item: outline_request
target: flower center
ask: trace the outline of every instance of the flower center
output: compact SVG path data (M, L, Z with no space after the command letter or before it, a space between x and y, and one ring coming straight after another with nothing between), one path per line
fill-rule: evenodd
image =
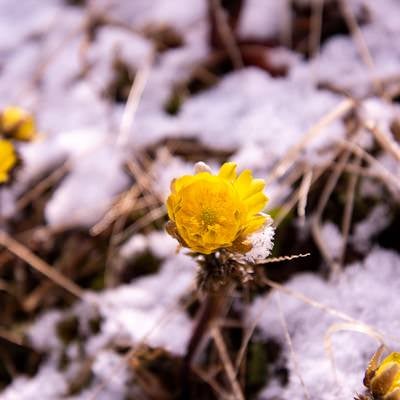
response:
M208 208L201 210L201 212L200 219L203 225L204 225L207 227L216 223L217 219L217 216L215 211Z

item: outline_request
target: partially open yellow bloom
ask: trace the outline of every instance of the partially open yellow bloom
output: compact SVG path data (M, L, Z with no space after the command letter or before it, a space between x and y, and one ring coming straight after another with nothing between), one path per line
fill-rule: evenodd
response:
M10 138L22 141L29 141L33 139L37 134L35 121L32 115L20 107L12 107L7 107L1 112L0 117L0 134Z
M17 155L14 148L13 144L9 141L0 139L0 185L7 182L9 180L10 174L13 168L17 165L18 161Z
M382 345L372 357L365 374L364 383L369 390L371 397L383 400L400 400L400 353L394 352L390 353L381 363L380 361L384 348ZM361 396L360 399L369 398Z
M260 213L264 208L268 200L263 191L266 183L261 179L253 179L251 170L246 170L237 176L235 163L230 162L222 165L217 175L203 169L193 175L186 175L172 181L171 186L171 193L167 200L168 215L173 224L174 236L185 246L196 252L209 254L221 248L240 247L248 235L258 230L265 222L267 217Z

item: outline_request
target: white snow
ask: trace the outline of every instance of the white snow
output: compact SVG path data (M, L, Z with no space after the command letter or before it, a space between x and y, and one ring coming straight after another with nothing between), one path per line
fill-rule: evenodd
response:
M272 224L273 223L272 218L268 217L267 221L263 227L259 230L250 235L248 238L252 246L251 250L243 255L243 259L248 262L252 263L265 260L270 254L272 250L273 246L273 240L275 233L275 229Z
M272 39L277 37L283 28L283 22L287 16L288 9L285 1L274 1L250 0L245 2L239 23L238 33L241 38L247 39L251 38L264 39Z
M361 28L374 63L371 71L365 64L351 36L335 35L321 47L320 54L311 60L302 60L299 55L279 46L267 53L272 63L289 65L288 76L275 79L260 69L250 67L227 74L212 88L185 99L179 113L171 117L163 109L174 87L188 79L195 68L209 56L207 1L161 0L101 0L91 3L94 12L104 10L109 18L122 22L135 32L110 24L100 27L86 52L83 27L87 17L86 8L67 6L63 0L22 1L0 0L0 107L12 104L24 106L35 113L42 136L38 142L17 145L24 162L13 187L0 190L1 216L11 216L15 211L15 201L31 183L68 160L70 171L57 186L45 209L46 223L52 227L90 227L102 217L118 194L130 184L122 166L136 151L170 137L194 138L213 149L230 150L241 169L252 168L256 177L264 177L317 121L342 101L343 96L316 87L320 83L328 83L346 90L361 99L360 117L375 122L386 137L393 140L389 125L399 113L399 107L375 96L372 80L397 77L400 64L400 7L397 0L353 0L350 5L355 11L364 3L370 11L370 21ZM87 299L66 312L50 311L39 317L30 330L30 339L34 347L51 354L34 378L18 377L0 396L6 400L30 400L39 394L42 400L61 398L66 395L71 374L79 367L79 352L75 342L65 349L72 360L68 371L57 370L57 360L63 348L55 332L57 322L72 312L87 330L88 318L97 312L103 320L99 334L90 336L83 344L87 354L94 358L93 371L95 378L90 387L70 399L85 399L91 396L102 379L107 379L122 358L110 349L110 344L120 341L135 346L143 340L153 346L162 346L176 354L183 355L192 325L180 302L193 286L196 269L195 261L184 254L177 254L176 241L162 232L134 235L120 250L121 257L130 258L146 249L163 259L160 272L98 294L90 293ZM346 267L338 282L324 281L314 274L297 275L286 285L379 329L389 345L396 346L392 336L398 338L400 309L396 297L400 287L398 254L373 247L373 237L390 223L390 209L383 200L354 229L349 239L356 249L365 254L365 261ZM279 296L303 379L312 399L348 399L362 389L362 376L369 357L378 346L372 338L355 332L338 332L333 335L333 348L341 385L335 384L330 363L324 352L324 337L330 325L340 320L284 294ZM147 65L153 53L153 44L140 33L144 28L170 25L183 35L184 46L155 56L128 138L128 145L122 149L115 146L124 107L103 95L113 76L112 64L115 53L135 72ZM247 0L237 30L239 38L280 38L285 31L288 16L284 1ZM262 391L261 398L301 399L302 391L282 330L278 309L265 306L264 297L259 297L250 308L249 320L265 309L258 323L267 337L273 336L282 343L290 374L288 386L283 388L274 381ZM167 198L172 178L193 172L193 164L160 149L152 166L153 189L162 198ZM329 144L344 138L344 123L339 119L325 127L301 155L306 163L317 165L321 162L320 149L329 154ZM125 368L104 389L99 399L124 399L128 378ZM322 226L322 235L333 257L341 254L342 238L336 225L328 222ZM269 226L256 240L251 260L267 256L272 245L273 229ZM271 199L269 207L280 206L283 198L291 194L292 188L273 181L265 190ZM360 195L382 199L382 188L372 180L362 178ZM385 153L377 158L394 176L400 176L399 162ZM372 149L372 137L365 132L361 142L364 148ZM209 163L214 171L219 167L215 160ZM34 79L39 74L41 79L35 88Z
M322 225L321 232L322 239L328 249L329 253L332 258L337 258L341 255L343 248L343 239L340 231L337 225L331 222L327 222Z
M113 147L107 146L102 146L91 154L85 156L74 169L65 179L61 186L47 203L45 212L46 218L50 225L57 226L89 226L95 224L111 205L114 197L127 186L128 178L124 174L122 168L123 161L120 156Z
M4 400L29 400L37 397L40 392L40 398L44 400L54 400L58 398L62 398L67 390L67 384L62 374L56 370L53 366L49 366L45 365L40 370L32 380L26 377L18 377L13 382L6 390L1 393L1 398Z
M368 335L347 330L337 332L332 335L333 352L341 385L336 385L330 361L324 350L324 339L332 324L345 322L343 320L302 302L292 296L280 293L280 302L299 366L299 371L311 398L317 398L323 400L346 400L362 390L362 378L370 357L378 346L376 340ZM398 271L400 267L400 258L398 254L377 248L369 254L364 262L348 266L336 284L325 281L313 274L297 275L285 287L299 292L323 304L337 309L355 319L371 326L383 334L386 343L395 350L398 346L400 325L398 315L400 311L398 302L394 301L393 294L398 293L400 286ZM267 295L254 301L249 311L249 322L263 313L257 323L267 337L273 337L283 343L290 375L289 385L281 389L280 396L284 398L298 398L304 394L294 365L285 341L278 309L271 306L265 307ZM266 398L270 395L268 385L259 397ZM271 298L268 304L274 304Z
M352 240L355 246L358 250L366 252L371 246L371 240L374 235L378 234L390 223L390 219L388 207L384 204L380 204L375 206L367 217L367 218L360 222L355 225Z
M266 166L270 166L304 135L311 126L326 113L334 108L340 102L341 97L328 92L317 90L311 85L306 82L271 77L256 68L245 68L244 70L232 73L228 76L216 87L185 102L182 109L182 122L186 132L196 135L201 135L203 141L210 146L234 149L246 144L253 143L265 149L266 153ZM329 139L341 137L343 130L341 122L336 122L326 128L310 147L313 151L317 147L329 143ZM209 104L216 105L210 108Z

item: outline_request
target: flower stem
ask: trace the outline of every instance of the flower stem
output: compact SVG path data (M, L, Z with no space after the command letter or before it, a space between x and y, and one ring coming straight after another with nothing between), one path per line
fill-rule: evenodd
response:
M182 380L182 386L181 399L190 399L190 374L192 363L200 351L207 339L209 339L210 329L217 319L226 315L230 305L229 298L236 285L230 281L221 285L218 291L208 291L206 295L199 311L196 317L196 322L192 332L192 334L188 344L186 354L183 361L181 374Z

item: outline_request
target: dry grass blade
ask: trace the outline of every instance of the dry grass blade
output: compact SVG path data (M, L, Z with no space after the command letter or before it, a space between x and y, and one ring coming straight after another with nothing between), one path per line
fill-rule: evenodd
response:
M353 213L355 193L359 175L355 172L351 174L348 184L346 195L346 200L345 207L343 215L342 224L342 233L343 241L342 250L340 258L340 265L343 266L344 261L346 252L347 244L348 239L350 230L352 217ZM355 166L359 167L361 163L361 159L358 155L355 162Z
M117 245L121 243L138 230L165 216L166 212L165 206L160 206L160 207L153 209L147 214L135 221L135 223L130 226L125 230L116 236L115 240Z
M151 174L146 174L137 162L131 160L127 164L129 170L135 178L137 183L142 190L142 193L147 192L152 195L155 199L153 203L157 202L162 205L163 201L160 195L153 190L153 183ZM152 205L154 204L149 204Z
M244 359L248 345L253 334L261 318L265 311L265 307L261 307L261 310L251 323L250 327L246 329L242 341L235 363L235 372L237 376L241 364ZM264 305L267 304L271 297L272 296L268 295L262 300Z
M133 199L128 198L124 205L125 212L119 212L119 216L116 220L113 226L106 259L106 278L107 286L112 286L114 283L114 275L112 267L113 262L116 258L114 257L117 244L117 235L121 232L127 221L128 213L132 211L127 206L132 205L132 209L135 201L139 195L145 195L140 198L145 204L145 208L151 209L154 204L158 206L163 203L153 191L151 181L147 175L144 172L136 161L129 161L127 164L130 171L135 178L136 182ZM145 193L151 193L148 195ZM149 199L150 195L152 199Z
M343 312L338 310L334 308L323 304L307 296L302 293L286 287L285 286L271 280L266 277L264 271L261 270L262 282L272 288L295 298L313 307L321 310L326 313L341 319L348 322L361 323L352 317Z
M334 323L329 327L325 334L324 341L324 345L325 351L331 363L332 370L336 384L340 387L342 386L337 373L337 369L334 356L333 354L332 337L333 334L340 331L350 331L362 333L367 335L373 338L378 341L380 345L384 345L384 340L382 334L377 331L373 328L367 325L360 323L351 322L347 323Z
M23 346L24 342L22 337L21 336L11 332L9 332L0 327L0 338L4 339L6 341L14 344L19 346Z
M355 104L354 100L350 99L346 99L341 102L332 110L326 114L315 124L308 130L299 142L292 146L283 158L271 172L266 179L267 184L283 175L294 162L298 155L305 147L313 139L326 127L336 120L343 116L352 109L354 108Z
M309 193L312 182L313 175L313 171L310 167L305 174L303 176L299 191L298 212L298 217L299 215L301 225L304 226L305 222L305 211L307 204L308 193Z
M397 199L400 197L400 179L392 173L386 168L374 157L364 150L363 148L356 144L345 140L343 140L339 143L344 147L351 150L354 154L359 155L365 160L373 167L375 167L377 173L380 179L385 183L387 187Z
M295 206L299 202L303 195L301 187L296 190L286 202L280 207L279 211L274 219L274 223L277 228L280 224L286 217ZM331 165L332 164L327 164L313 171L311 179L310 188L314 184ZM332 158L336 157L336 153L332 154Z
M398 144L387 135L379 129L377 125L372 121L368 120L364 122L364 126L373 134L377 141L382 147L386 151L394 157L398 161L400 161L400 148Z
M311 57L316 55L319 53L321 36L322 24L322 17L324 4L324 0L312 0L312 13L310 23L309 49L309 53Z
M123 147L127 144L129 132L133 123L134 119L137 109L151 70L154 56L152 56L147 62L137 73L129 93L128 98L123 114L121 121L119 134L116 141L117 146Z
M325 185L319 200L316 211L311 222L311 229L314 240L326 262L330 268L333 276L336 276L340 271L340 266L338 262L333 259L326 245L321 233L321 219L329 199L343 171L345 166L349 160L351 153L348 149L342 155L340 158L336 168L331 173Z
M274 257L268 258L264 260L261 260L255 262L258 264L264 264L280 262L285 261L289 261L300 258L304 258L310 256L311 253L306 253L304 254L299 254L286 256Z
M199 368L195 366L192 366L192 368L193 372L197 374L203 381L210 385L210 386L216 393L217 394L219 399L224 400L231 400L231 395L223 388L221 386L215 379L207 373L203 371Z
M316 300L311 298L300 292L289 288L283 285L273 281L266 277L265 273L262 269L260 272L262 278L262 282L272 288L288 295L299 300L300 301L313 307L319 309L328 314L352 324L370 329L371 331L378 332L374 327L354 318L347 314L339 310L329 306L323 304ZM400 343L400 338L396 336L390 335L385 333L384 335L386 338ZM384 333L378 333L382 336Z
M0 231L0 244L6 248L12 253L27 263L36 270L76 297L82 300L85 293L80 287L53 268L33 253L25 246L16 241L3 231Z
M226 373L232 387L233 392L235 400L243 400L245 399L243 394L239 383L236 377L236 374L232 362L230 358L222 336L220 331L218 327L214 326L211 330L211 335L214 341L224 367Z
M294 183L305 174L307 167L302 165L299 162L299 165L289 171L281 181L279 181L279 185L277 187L274 191L270 191L274 189L275 188L271 187L269 193L271 198L277 199L281 198L282 195L285 195L287 188L293 186Z
M375 64L368 47L363 34L358 24L355 16L350 6L348 0L339 0L340 8L345 19L357 48L363 61L369 69L371 76L372 83L375 90L378 95L383 95L383 86L380 80L374 76L376 71Z
M287 1L280 2L281 8L280 10L281 14L281 22L280 26L281 26L279 33L279 38L282 45L288 48L292 48L292 39L293 33L291 7L291 2Z
M276 303L280 320L285 336L286 341L289 347L290 352L296 374L298 377L301 385L303 389L305 399L310 400L310 396L307 389L303 378L300 372L300 368L297 356L294 350L293 344L290 335L282 308L281 302L280 298L279 293L276 293Z
M16 210L19 211L23 209L42 194L56 183L62 179L69 171L71 167L71 162L68 160L37 184L29 191L25 193L20 197L16 203Z
M220 38L224 45L235 69L243 68L244 65L239 47L237 45L234 35L229 25L224 11L221 6L220 0L210 0L213 14L215 18L216 24L216 28L220 37Z
M91 235L96 236L100 234L106 230L112 223L127 212L131 212L134 207L137 200L138 195L140 194L140 190L138 186L134 185L127 191L121 195L119 199L115 202L114 206L110 208L100 221L95 224L90 230Z

